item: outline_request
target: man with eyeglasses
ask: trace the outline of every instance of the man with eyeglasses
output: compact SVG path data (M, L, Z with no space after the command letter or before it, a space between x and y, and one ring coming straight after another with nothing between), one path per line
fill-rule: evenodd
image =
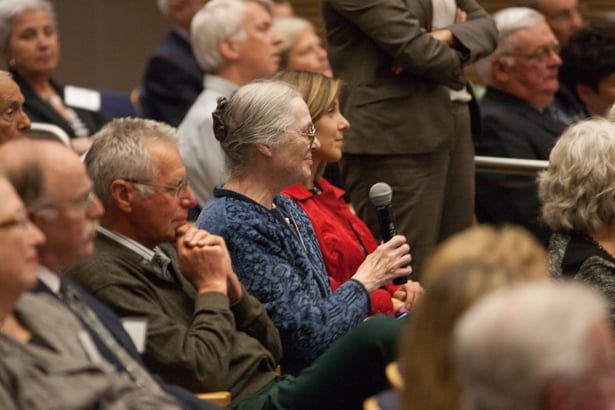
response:
M512 0L512 6L519 7L527 7L535 9L544 15L547 23L560 43L562 47L566 46L570 37L583 28L584 24L582 9L583 5L579 3L579 0Z
M226 173L223 152L213 133L211 113L215 110L218 97L229 97L234 90L252 81L273 76L279 70L279 54L278 45L282 40L272 25L272 7L271 0L212 0L194 16L191 28L192 45L196 59L207 74L204 79L204 90L195 101L178 128L181 141L180 152L187 170L188 178L196 196L199 207L203 207L216 185L226 181ZM196 219L197 215L191 215L191 219Z
M480 103L483 126L483 138L476 143L476 155L513 158L547 160L550 152L565 125L550 115L547 109L552 103L558 87L559 43L541 14L530 8L507 8L493 14L501 37L497 49L491 56L477 63L477 70L482 76L487 85L486 93ZM534 175L476 173L476 216L479 222L492 223L511 223L525 226L546 244L550 233L540 222L537 189Z
M412 278L420 282L424 264L436 245L456 233L472 225L474 188L473 136L480 133L480 120L476 101L466 88L465 67L492 53L497 40L497 31L491 18L476 0L321 0L320 5L327 33L327 50L333 73L348 85L340 97L340 109L352 126L345 134L340 170L342 182L357 215L364 220L376 238L381 238L376 210L369 200L369 190L375 183L385 182L391 186L393 216L398 233L404 235L412 248Z
M148 394L103 361L94 361L81 347L77 332L82 331L77 320L65 311L62 304L45 295L36 295L26 292L36 284L37 249L45 240L43 233L33 225L29 219L24 205L6 177L0 171L0 261L0 298L2 305L0 312L0 349L4 357L0 364L0 409L86 408L125 408L130 402L134 407L149 408L154 403L163 403L170 409L181 409L169 396Z
M79 319L87 333L77 335L80 345L94 363L103 362L105 366L113 365L118 373L127 376L135 384L144 390L142 394L168 392L182 402L183 408L192 409L214 409L212 405L198 399L191 393L175 386L168 385L149 373L141 359L138 350L117 316L63 273L70 266L93 252L97 225L104 211L101 203L92 190L92 183L78 155L68 147L54 141L20 139L6 143L0 149L0 163L26 205L30 219L45 235L45 240L37 246L40 261L37 269L38 283L32 292L53 296L67 307L65 314L74 316Z

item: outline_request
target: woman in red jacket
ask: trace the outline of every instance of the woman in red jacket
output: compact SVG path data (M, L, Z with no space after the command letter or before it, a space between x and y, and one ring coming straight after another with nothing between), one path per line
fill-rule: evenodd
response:
M295 184L285 189L282 193L293 199L306 213L311 221L319 243L333 290L352 276L368 254L376 250L377 244L366 224L353 213L344 199L344 191L330 184L323 176L324 171L327 163L340 161L342 154L343 132L351 126L339 110L338 96L340 85L339 81L316 73L297 71L287 71L279 73L276 78L294 85L302 95L307 104L316 129L316 134L321 146L311 154L313 162L311 177L299 184ZM401 288L390 283L384 288L371 292L372 314L379 313L394 315L404 312L411 307L422 290L418 283L410 281Z

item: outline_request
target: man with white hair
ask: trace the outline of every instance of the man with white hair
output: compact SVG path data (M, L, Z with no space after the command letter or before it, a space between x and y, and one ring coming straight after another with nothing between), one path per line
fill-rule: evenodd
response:
M141 102L145 116L177 126L181 121L192 104L202 90L203 72L196 60L193 53L190 40L190 25L193 17L203 6L208 0L157 0L158 6L163 15L167 16L171 22L172 27L163 41L153 52L148 62L144 76Z
M566 409L604 410L615 408L615 373L613 365L613 342L608 320L607 303L597 291L578 283L552 282L545 281L502 289L486 296L470 308L458 321L454 331L454 356L462 389L462 402L460 408L471 410L547 409L551 410Z
M556 37L563 47L567 46L568 39L575 33L581 30L584 25L584 20L580 8L580 0L512 0L512 6L527 7L535 9L545 16L546 21Z
M234 90L254 80L271 77L279 70L279 55L278 44L283 40L272 26L272 8L270 0L211 0L194 18L191 29L192 42L196 58L203 69L209 73L204 79L204 90L199 96L178 128L180 139L180 152L187 171L188 180L196 196L198 205L202 207L216 185L224 181L225 177L224 155L220 146L213 133L213 125L211 113L215 110L218 97L229 97Z
M476 145L476 155L514 158L547 160L554 143L566 126L552 117L546 110L552 103L558 87L559 44L542 15L533 9L525 8L506 8L493 15L499 31L498 46L493 54L477 63L477 69L487 84L486 94L480 102L481 114L483 121L483 138ZM525 226L546 244L549 234L547 230L540 222L537 190L535 176L486 173L477 173L475 214L479 222L492 223L511 223Z

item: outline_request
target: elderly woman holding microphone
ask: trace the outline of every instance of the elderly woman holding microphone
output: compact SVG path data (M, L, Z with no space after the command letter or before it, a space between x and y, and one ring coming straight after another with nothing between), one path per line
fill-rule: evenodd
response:
M228 181L215 189L197 221L197 226L225 238L233 263L233 268L246 288L263 303L280 332L284 351L282 370L286 373L296 373L311 363L340 337L364 320L371 311L370 293L396 277L411 274L409 248L403 236L396 236L367 256L354 275L333 292L327 274L320 249L311 224L304 212L290 199L279 193L285 188L311 176L312 151L320 146L308 107L295 87L279 81L266 81L246 85L233 94L229 100L221 99L214 114L214 132L225 153L230 176Z

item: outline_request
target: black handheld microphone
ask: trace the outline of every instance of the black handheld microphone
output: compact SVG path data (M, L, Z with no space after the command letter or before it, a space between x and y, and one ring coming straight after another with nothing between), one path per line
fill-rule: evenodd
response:
M369 191L369 197L371 202L375 206L380 224L382 238L384 242L388 241L398 233L394 225L391 205L392 195L392 189L387 183L379 182L372 186ZM405 276L393 278L393 284L400 285L407 282L407 277Z

